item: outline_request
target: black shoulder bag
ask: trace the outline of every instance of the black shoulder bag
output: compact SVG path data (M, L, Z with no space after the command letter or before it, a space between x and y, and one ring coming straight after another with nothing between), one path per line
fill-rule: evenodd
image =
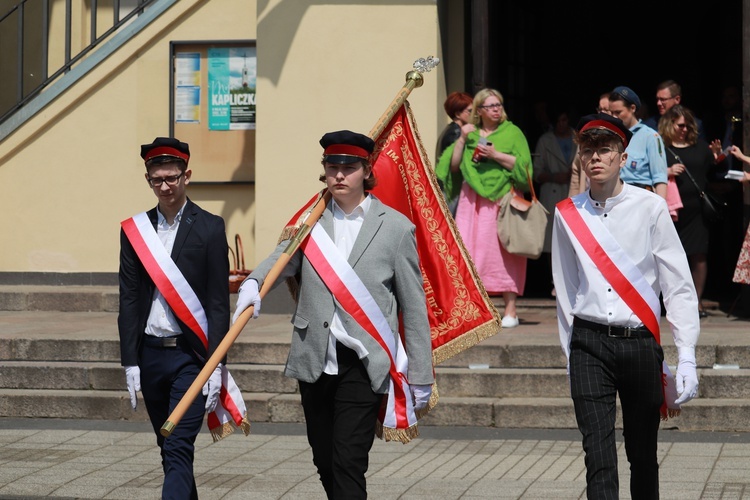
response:
M684 171L699 193L701 201L702 214L706 223L710 225L717 224L723 220L727 206L726 202L720 201L708 193L700 189L698 184L691 174L686 165ZM667 148L679 163L683 163L679 157L671 148Z

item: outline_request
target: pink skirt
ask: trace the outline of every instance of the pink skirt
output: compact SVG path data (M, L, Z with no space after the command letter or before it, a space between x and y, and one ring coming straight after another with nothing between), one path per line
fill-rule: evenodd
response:
M488 294L499 294L503 292L514 292L522 296L524 290L526 275L527 258L508 253L499 242L497 234L497 218L499 207L498 202L493 202L480 196L467 184L463 183L459 198L455 220L464 243Z

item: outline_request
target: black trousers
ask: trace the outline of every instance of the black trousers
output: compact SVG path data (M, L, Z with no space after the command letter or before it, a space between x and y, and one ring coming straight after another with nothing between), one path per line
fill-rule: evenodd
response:
M363 364L354 352L337 342L338 375L323 374L315 383L299 382L302 403L306 421L308 441L313 451L313 460L328 498L340 500L367 499L365 474L368 468L370 450L374 441L377 418L383 395L374 393L370 386L370 379Z
M147 411L160 448L164 475L161 499L188 500L198 499L197 489L193 471L194 451L194 444L202 426L205 410L205 398L200 392L171 434L166 438L161 435L160 429L200 372L202 365L192 352L187 342L180 337L176 347L164 347L158 346L147 337L142 346L140 364L142 393Z
M662 375L663 350L652 336L632 338L617 338L585 328L573 327L570 349L570 375L571 391L578 427L582 434L585 457L588 499L618 499L619 487L615 433L616 396L619 392L623 419L623 433L627 458L630 464L631 476L630 486L631 498L640 500L659 499L657 443L661 407L663 400Z

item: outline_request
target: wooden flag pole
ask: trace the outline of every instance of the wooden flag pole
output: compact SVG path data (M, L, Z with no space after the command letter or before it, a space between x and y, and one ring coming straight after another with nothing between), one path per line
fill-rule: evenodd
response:
M237 338L246 324L252 316L254 308L251 306L242 313L231 327L215 351L206 362L203 368L161 428L160 432L162 436L167 437L171 434L202 389L217 366L226 355L229 349ZM326 190L311 210L301 226L284 251L270 270L259 292L260 299L264 298L301 243L307 236L322 214L332 195ZM422 86L423 82L422 72L429 71L439 64L439 58L430 56L425 59L419 59L413 64L414 70L407 73L406 82L369 134L372 139L377 139L414 89Z
M237 320L231 327L215 351L206 362L203 368L161 428L160 432L162 436L168 437L182 418L189 407L201 391L215 369L227 353L229 349L237 338L246 324L252 316L254 309L252 305L241 313ZM259 292L261 299L267 294L286 265L322 214L328 202L331 198L331 194L326 190L311 210L295 235L269 271Z

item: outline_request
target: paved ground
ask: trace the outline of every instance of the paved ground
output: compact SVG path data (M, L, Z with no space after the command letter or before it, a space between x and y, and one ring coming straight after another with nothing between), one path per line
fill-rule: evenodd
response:
M371 499L585 499L585 469L577 431L513 430L423 427L422 436L408 445L376 441L371 455L368 488ZM27 420L0 420L0 499L68 498L129 499L159 499L162 474L154 435L147 424L103 421ZM302 425L294 424L254 424L250 436L236 434L214 444L206 431L199 436L195 464L200 499L325 499L314 469ZM659 452L662 499L731 499L750 498L750 435L742 434L693 433L662 431ZM629 498L627 466L621 472L621 498ZM625 463L624 451L620 445L620 462Z

